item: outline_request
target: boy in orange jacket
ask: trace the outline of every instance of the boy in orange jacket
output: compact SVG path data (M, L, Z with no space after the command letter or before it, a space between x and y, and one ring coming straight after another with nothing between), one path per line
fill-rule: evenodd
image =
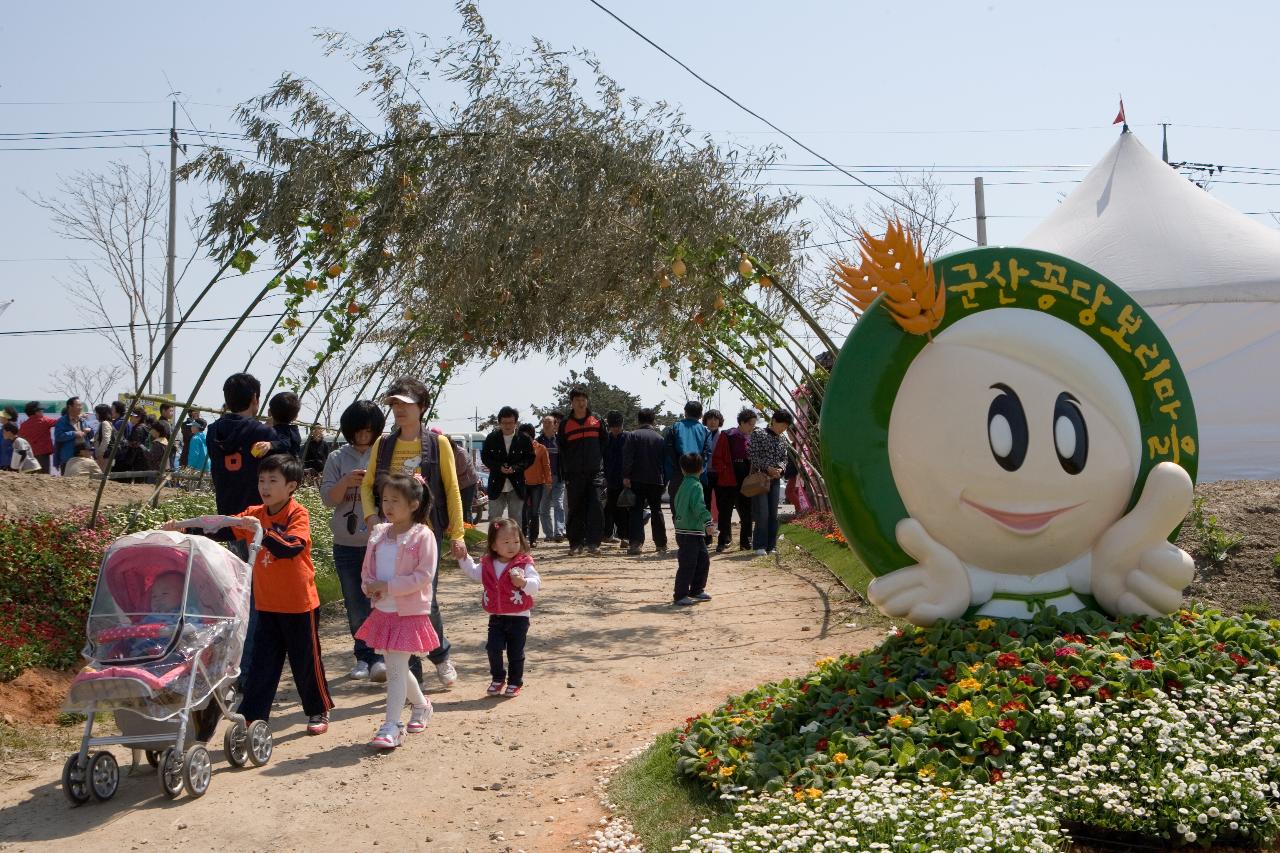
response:
M258 490L263 503L249 507L236 517L259 520L264 536L253 570L253 591L257 616L249 669L239 710L248 722L269 719L286 656L305 713L308 717L308 734L318 735L328 731L328 713L333 707L322 662L318 626L319 599L314 579L309 518L306 508L292 498L303 478L302 462L290 455L276 454L263 458L258 467ZM252 540L253 524L244 523L231 528L237 539ZM170 521L165 529L176 529Z

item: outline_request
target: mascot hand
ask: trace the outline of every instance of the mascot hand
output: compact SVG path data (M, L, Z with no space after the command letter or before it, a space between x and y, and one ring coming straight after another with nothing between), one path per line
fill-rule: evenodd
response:
M1194 563L1189 555L1167 541L1168 533L1183 520L1193 502L1193 484L1186 471L1174 463L1162 462L1150 471L1139 500L1132 510L1114 524L1097 542L1092 553L1092 591L1099 604L1112 615L1137 614L1159 616L1174 612L1181 604L1182 592L1194 577Z
M932 539L918 521L907 517L897 523L896 534L900 547L918 562L914 565L902 568L874 580L868 591L869 601L891 617L905 617L914 624L927 627L940 619L959 618L970 605L971 589L967 572L955 554Z

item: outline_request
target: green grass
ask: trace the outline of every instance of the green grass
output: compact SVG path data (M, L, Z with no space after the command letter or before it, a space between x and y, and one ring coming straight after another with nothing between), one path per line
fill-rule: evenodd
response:
M706 790L678 777L673 749L676 733L671 731L660 736L648 749L622 767L609 782L607 790L609 799L629 822L647 850L654 851L669 850L684 837L693 826L705 819L710 819L713 826L725 827L729 825L730 815L709 798Z
M864 598L873 576L848 546L826 539L818 532L793 524L782 525L781 532L787 540L799 546L824 565L848 587Z

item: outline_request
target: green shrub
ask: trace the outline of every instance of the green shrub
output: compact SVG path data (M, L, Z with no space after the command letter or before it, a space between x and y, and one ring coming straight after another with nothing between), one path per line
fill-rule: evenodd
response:
M1067 784L1050 799L1057 815L1093 826L1165 837L1269 838L1277 824L1270 805L1280 787L1280 678L1275 671L1280 622L1229 618L1212 611L1186 610L1172 617L1116 621L1095 613L1042 614L1030 622L985 619L896 632L879 647L859 655L822 660L810 676L755 688L707 714L688 720L677 748L679 771L733 800L764 792L814 795L886 776L951 789L1016 777L1036 791ZM1194 807L1207 816L1193 827L1179 819L1180 810ZM1201 805L1198 791L1212 795L1213 803ZM1230 808L1216 805L1219 794L1232 800Z
M1204 498L1196 497L1189 518L1192 525L1197 555L1215 564L1223 562L1229 554L1243 542L1245 536L1238 534L1231 534L1221 528L1216 517L1206 515L1204 509Z

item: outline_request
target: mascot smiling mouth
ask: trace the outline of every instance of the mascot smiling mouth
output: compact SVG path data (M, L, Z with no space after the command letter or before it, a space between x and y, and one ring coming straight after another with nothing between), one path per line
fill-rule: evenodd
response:
M960 502L981 512L1012 531L1022 534L1035 534L1046 528L1053 519L1084 504L1082 503L1067 507L1035 513L1019 513L989 507L962 496Z

